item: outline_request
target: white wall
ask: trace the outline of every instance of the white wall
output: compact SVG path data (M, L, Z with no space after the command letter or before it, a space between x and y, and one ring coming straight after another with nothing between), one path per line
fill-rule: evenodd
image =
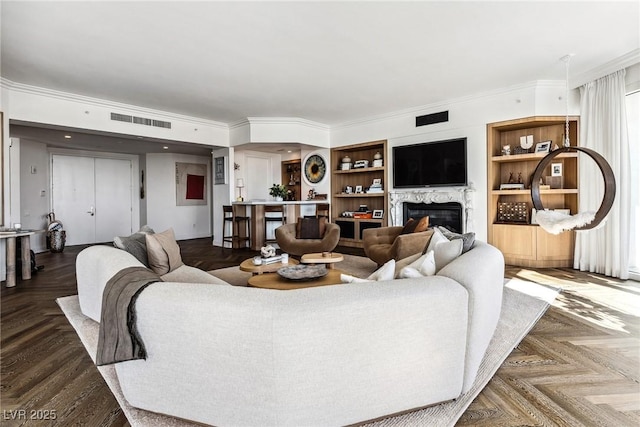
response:
M211 222L211 159L207 157L166 153L146 155L146 171L145 178L147 182L147 222L155 231L160 232L173 227L177 239L187 239L208 237L212 235ZM206 164L208 177L207 186L207 204L195 206L176 206L175 162Z
M20 219L23 229L46 229L48 222L46 216L50 211L49 178L49 156L46 145L38 142L21 139L20 144ZM45 234L40 233L31 237L31 247L36 253L46 251L46 239Z
M211 216L212 218L212 241L214 246L222 246L222 238L223 216L222 209L223 205L228 205L238 197L234 194L234 190L237 194L237 189L234 188L236 180L235 172L233 166L234 162L237 162L233 148L225 148L212 151L212 160L217 157L228 157L228 180L227 184L212 185L212 197L213 195Z

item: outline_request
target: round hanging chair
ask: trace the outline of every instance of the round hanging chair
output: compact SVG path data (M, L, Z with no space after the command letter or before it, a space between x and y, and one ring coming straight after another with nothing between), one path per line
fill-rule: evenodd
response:
M616 183L614 174L610 166L603 156L591 149L573 146L559 148L551 152L544 157L537 166L532 177L531 192L532 201L535 209L542 212L544 209L540 196L540 180L545 169L555 157L562 153L575 152L581 152L590 156L597 164L602 174L604 181L604 196L601 204L592 221L580 226L571 227L576 230L586 230L593 229L601 223L611 209L615 198L616 188Z

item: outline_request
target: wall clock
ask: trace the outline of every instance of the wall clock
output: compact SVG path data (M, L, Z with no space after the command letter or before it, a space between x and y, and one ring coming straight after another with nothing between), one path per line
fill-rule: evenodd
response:
M312 154L307 157L304 163L304 176L306 181L311 185L316 184L323 180L326 174L326 163L323 157L317 154Z

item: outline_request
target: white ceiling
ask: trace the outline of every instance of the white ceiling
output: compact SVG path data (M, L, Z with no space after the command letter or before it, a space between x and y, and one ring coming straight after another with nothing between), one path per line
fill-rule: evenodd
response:
M248 117L297 117L332 125L444 101L536 80L564 80L564 63L558 59L569 53L576 53L571 62L571 76L582 74L639 48L639 1L466 2L415 1L411 2L124 2L23 2L1 1L1 76L11 81L232 124Z

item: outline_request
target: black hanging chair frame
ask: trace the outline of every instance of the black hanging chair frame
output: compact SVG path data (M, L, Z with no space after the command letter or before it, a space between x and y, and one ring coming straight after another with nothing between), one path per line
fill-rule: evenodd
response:
M532 178L531 189L531 194L533 205L536 210L544 210L540 195L540 180L545 169L555 157L562 153L577 152L581 152L586 154L594 160L598 166L603 176L605 189L603 199L593 221L580 227L576 227L575 230L587 230L592 229L599 225L609 212L612 207L615 198L616 188L616 183L614 174L609 164L604 157L595 151L588 148L573 146L562 147L550 152L540 161L535 170Z

